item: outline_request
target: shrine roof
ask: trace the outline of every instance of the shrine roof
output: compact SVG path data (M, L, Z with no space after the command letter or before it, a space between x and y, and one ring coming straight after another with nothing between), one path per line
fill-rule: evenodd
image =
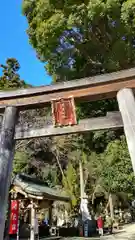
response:
M39 197L39 199L46 199L56 201L70 201L70 198L67 196L61 195L63 194L59 191L53 188L49 188L45 183L37 179L32 177L25 174L18 174L13 180L12 184L15 188L19 192L22 194L26 195L28 197L35 198Z

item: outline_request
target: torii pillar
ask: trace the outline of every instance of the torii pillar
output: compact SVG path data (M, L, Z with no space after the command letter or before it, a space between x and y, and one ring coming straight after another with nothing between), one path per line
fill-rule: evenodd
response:
M14 138L15 128L16 123L18 114L17 108L12 106L8 106L10 107L6 107L3 119L1 131L0 136L0 240L4 240L3 239L5 224L5 218L7 206L10 181L11 179L12 165L14 154L14 150L15 142Z
M134 95L132 89L124 88L125 89L121 89L117 94L117 99L123 122L124 126L124 129L126 137L128 147L131 159L134 172L135 175L135 100Z

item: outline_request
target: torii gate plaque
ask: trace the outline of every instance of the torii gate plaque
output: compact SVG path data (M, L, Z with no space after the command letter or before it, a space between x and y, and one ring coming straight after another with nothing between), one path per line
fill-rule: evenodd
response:
M83 79L75 81L61 83L50 86L12 91L0 92L0 112L4 114L1 131L0 142L0 240L3 240L3 236L5 221L5 216L8 194L10 180L12 168L12 162L14 154L14 139L20 139L37 137L48 136L53 136L72 133L83 132L94 130L112 128L124 127L125 133L134 171L135 173L135 101L133 93L135 89L135 68L127 70ZM120 112L108 114L107 117L103 117L91 119L86 119L81 121L75 125L70 126L58 127L51 126L43 129L23 131L16 127L19 111L32 108L44 107L44 105L49 103L54 99L68 99L72 96L75 101L92 101L110 98L117 97ZM74 122L70 121L74 124L76 120L74 117ZM72 116L75 114L72 111ZM71 120L73 119L70 114Z

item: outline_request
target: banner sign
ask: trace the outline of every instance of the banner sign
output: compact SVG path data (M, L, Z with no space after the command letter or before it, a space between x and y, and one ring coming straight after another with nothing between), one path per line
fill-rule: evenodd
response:
M64 99L60 99L52 100L52 110L53 120L54 126L64 126L73 125L77 124L76 117L75 109L74 100L73 98L66 98Z
M19 214L19 200L12 200L11 203L11 210L10 219L9 234L17 234L18 230L18 226Z

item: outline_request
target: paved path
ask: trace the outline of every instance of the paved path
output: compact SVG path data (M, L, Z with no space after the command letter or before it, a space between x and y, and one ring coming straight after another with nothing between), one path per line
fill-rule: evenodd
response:
M87 238L83 237L71 237L67 238L62 238L62 240L100 240L100 237L91 237Z
M101 237L100 240L135 240L135 224L131 224L126 226L125 226L120 232L112 235L106 236Z

